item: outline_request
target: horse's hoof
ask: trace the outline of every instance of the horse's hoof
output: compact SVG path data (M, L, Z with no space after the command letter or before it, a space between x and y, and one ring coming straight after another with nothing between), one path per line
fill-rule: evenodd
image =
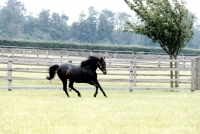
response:
M78 94L78 97L81 97L81 94Z
M94 94L94 96L95 98L97 94Z
M67 97L69 97L69 94L66 94Z

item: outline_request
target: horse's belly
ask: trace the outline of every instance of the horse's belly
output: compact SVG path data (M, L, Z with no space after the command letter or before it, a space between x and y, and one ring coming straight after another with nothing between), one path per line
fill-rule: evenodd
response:
M69 73L67 78L71 81L78 83L88 83L88 79L86 77L82 77L84 76L79 72L74 73L72 74L73 73Z
M77 83L88 83L88 80L84 78L74 78L76 79L72 78L70 80Z

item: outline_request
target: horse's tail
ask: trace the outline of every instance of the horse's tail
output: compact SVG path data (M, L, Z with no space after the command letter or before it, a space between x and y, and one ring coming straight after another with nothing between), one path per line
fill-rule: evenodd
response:
M49 80L53 79L59 66L60 65L55 64L57 65L51 65L53 66L49 67L49 76L48 76L45 78Z

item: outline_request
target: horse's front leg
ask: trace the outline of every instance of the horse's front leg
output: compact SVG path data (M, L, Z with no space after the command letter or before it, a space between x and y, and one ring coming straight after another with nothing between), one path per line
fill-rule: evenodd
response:
M98 81L97 79L96 81L98 86L105 97L107 98L107 96L105 92L103 90Z
M90 84L94 85L96 87L96 91L94 95L95 98L98 93L98 89L99 87L105 97L107 97L105 93L99 83L98 80L93 80L95 81L90 81Z
M94 96L95 98L98 93L98 86L94 86L96 87L96 90Z
M89 84L94 85L96 88L96 90L94 94L94 96L95 98L98 93L98 86L94 81L90 80L89 79Z

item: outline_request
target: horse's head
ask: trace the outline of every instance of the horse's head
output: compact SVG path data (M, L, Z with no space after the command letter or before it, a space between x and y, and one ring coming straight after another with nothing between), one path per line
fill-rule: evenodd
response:
M105 56L104 58L102 57L100 58L99 59L97 63L98 68L104 73L102 74L106 74L107 72L106 67Z

